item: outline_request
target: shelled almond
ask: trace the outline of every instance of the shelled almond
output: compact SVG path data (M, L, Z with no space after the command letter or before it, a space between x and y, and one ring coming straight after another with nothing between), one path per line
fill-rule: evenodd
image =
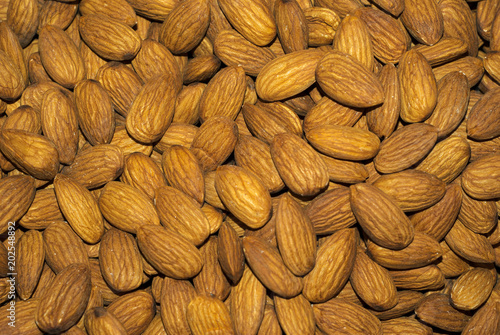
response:
M57 0L0 0L0 311L0 334L226 334L247 335L270 334L500 334L500 287L497 280L500 263L500 0L427 0Z

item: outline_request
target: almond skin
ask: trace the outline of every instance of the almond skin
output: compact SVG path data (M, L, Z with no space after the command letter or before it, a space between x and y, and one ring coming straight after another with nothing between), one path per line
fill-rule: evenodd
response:
M455 253L469 261L479 263L490 263L494 262L494 251L490 243L484 235L476 234L466 227L458 220L457 220L445 238L447 244Z
M38 231L34 230L29 230L19 238L16 245L17 251L17 260L16 269L18 274L17 277L17 290L19 297L23 300L30 298L38 283L43 267L45 257L45 253L42 234Z
M35 313L36 322L39 327L46 332L54 334L67 330L76 323L83 313L89 299L91 289L90 272L86 264L74 264L67 267L56 276L50 287L42 297Z
M278 296L274 296L274 305L278 319L283 329L286 334L315 334L315 325L316 325L313 308L310 303L303 295L298 295L297 297L286 299L281 298Z
M374 157L377 153L379 148L380 142L379 138L374 134L368 131L344 126L327 125L323 126L318 126L310 130L306 135L309 142L318 150L327 155L335 158L356 161L369 159Z
M251 236L247 236L243 238L243 248L247 262L255 275L266 287L278 295L288 298L293 297L298 295L302 289L302 282L300 278L294 276L289 269L285 265L277 249L270 244L259 238Z
M488 140L500 135L497 124L499 119L498 115L499 111L495 107L500 98L500 87L489 91L474 105L467 120L467 135L475 140Z
M303 140L296 135L290 134L280 134L275 136L271 145L271 155L274 163L278 171L286 186L293 192L303 196L312 195L319 193L321 189L325 188L328 183L328 171L326 165L322 160L318 153Z
M312 49L293 52L276 58L267 63L261 70L256 80L256 90L259 97L264 100L269 101L276 101L286 99L302 92L312 85L316 80L315 73L319 60L324 56L323 52Z
M342 229L331 235L318 248L315 268L304 277L304 287L302 293L306 299L313 303L321 303L331 299L338 294L349 278L353 267L356 254L356 247L359 237L357 230L352 228Z
M161 169L161 167L156 164L152 158L142 153L136 152L131 154L127 157L122 175L120 176L120 180L126 184L130 185L144 192L150 199L154 199L155 191L159 188L167 185L166 179Z
M22 74L18 68L14 63L8 56L4 51L0 51L0 69L2 70L1 75L2 83L0 86L0 98L9 101L15 100L20 97L23 92L25 85L23 79Z
M440 39L444 32L443 17L442 13L436 2L428 0L423 1L405 0L404 3L404 10L401 17L403 23L413 37L422 43L429 45L435 44Z
M217 240L218 244L218 255L219 263L224 273L230 280L234 284L238 283L245 270L245 259L242 242L234 228L232 228L230 224L226 222L222 222L218 232L218 236Z
M374 186L367 184L357 184L350 187L351 193L351 204L352 210L365 233L367 234L369 238L379 245L391 249L401 249L409 245L413 239L414 235L414 229L408 218L397 204L390 197Z
M306 18L298 3L294 1L289 1L277 0L274 5L274 14L276 22L278 37L285 53L290 53L296 51L308 49L308 26L306 23Z
M467 314L454 308L450 304L449 298L447 295L440 293L436 293L426 296L415 310L415 312L418 318L426 323L437 327L441 329L453 332L460 332L466 325L470 318Z
M114 315L102 307L97 307L89 310L85 313L85 328L89 335L106 334L111 333L119 335L127 334L125 329L121 323L117 319Z
M24 175L20 175L18 176L13 176L5 177L0 180L0 190L4 204L0 210L0 231L3 233L7 231L9 222L15 222L21 218L28 210L32 203L35 197L35 180L31 177Z
M127 333L131 335L138 335L143 333L152 320L155 314L155 305L154 300L151 294L142 290L138 290L122 296L113 301L108 307L108 312L112 313L124 327Z
M271 199L268 191L257 177L252 173L240 167L226 165L218 168L216 172L215 181L215 187L219 196L227 209L239 219L250 227L255 229L261 227L269 220L271 212Z
M93 14L80 17L79 27L82 38L87 45L96 53L103 58L118 61L130 60L137 54L141 46L141 40L139 36L133 29L126 25L109 17L97 14Z
M488 269L482 268L474 268L461 275L455 282L451 290L450 299L453 306L461 310L474 310L483 304L490 295L495 283L495 278Z
M166 229L160 226L145 224L137 230L138 244L141 251L149 262L160 272L170 277L177 279L185 279L190 278L199 273L203 265L200 253L193 244L179 234L171 230Z
M160 311L164 326L168 330L168 334L172 334L187 335L191 334L186 314L189 303L198 295L190 281L186 280L178 280L167 277L164 278L161 293Z
M367 69L353 57L339 51L329 51L320 61L316 69L316 80L325 93L334 100L342 104L352 107L358 107L362 108L375 106L384 102L384 98L383 89L378 79Z
M57 201L56 195L54 189L43 189L37 190L35 197L28 210L18 222L26 229L44 229L54 222L59 221L64 221L64 218Z
M468 195L479 200L488 200L500 197L500 176L498 168L496 167L500 165L500 154L494 154L490 155L487 155L476 160L473 163L469 164L462 174L462 178L461 179L463 188Z
M198 296L189 303L186 314L190 329L193 335L199 335L206 334L209 332L221 333L231 335L235 334L229 312L223 302L216 298L204 296Z
M40 55L43 66L47 72L54 81L67 88L72 88L81 80L85 78L86 74L85 66L76 46L67 34L60 28L50 25L41 28L39 40Z

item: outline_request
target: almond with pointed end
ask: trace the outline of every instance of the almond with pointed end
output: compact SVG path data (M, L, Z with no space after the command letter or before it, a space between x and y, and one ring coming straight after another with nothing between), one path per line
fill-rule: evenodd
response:
M59 168L59 157L56 146L48 139L41 135L20 130L4 129L0 133L0 149L5 156L18 168L22 171L32 176L37 179L45 180L49 180L53 179Z
M218 255L219 263L224 273L230 280L233 284L237 284L243 274L245 267L245 257L243 251L243 246L241 240L235 230L226 222L222 222L219 230L218 231L218 236L217 240L218 244Z
M139 250L136 242L133 236L117 229L110 229L104 235L99 248L99 263L103 277L112 289L119 292L126 292L131 291L137 288L142 284L143 266Z
M7 22L12 30L17 36L22 47L27 47L33 39L37 31L39 19L39 5L37 1L33 0L15 0L11 2L8 2L7 13Z
M381 333L381 322L365 308L349 302L343 299L335 298L321 304L317 304L313 306L317 327L324 332L328 334L334 334L346 332L353 334L367 334L373 335Z
M137 234L139 247L142 253L145 257L159 272L176 279L185 279L190 278L199 273L203 265L201 255L194 245L185 238L176 232L162 227L149 224L145 224L138 229Z
M445 284L445 278L443 272L435 265L430 265L428 266L407 270L391 270L389 271L397 288L402 289L419 290L423 291L430 290L437 290L442 288Z
M70 177L60 174L58 174L54 180L54 186L59 206L66 219L78 235L86 242L92 244L97 243L101 238L104 233L104 221L97 201L91 193L82 185L75 181Z
M142 290L138 290L122 296L113 301L108 307L107 311L115 316L117 320L121 323L129 335L138 335L143 333L143 332L148 326L154 317L156 311L155 308L155 303L151 294Z
M165 277L161 293L160 311L164 326L168 330L167 334L172 335L176 334L183 335L189 335L191 334L186 314L189 303L198 295L191 283L186 280L178 280L167 277Z
M204 296L200 295L192 300L189 304L186 312L188 324L193 335L203 335L211 332L231 335L235 335L231 318L229 311L222 301L216 298Z
M310 335L315 334L315 325L316 325L313 308L310 303L303 295L298 295L297 297L286 299L276 296L273 298L276 313L281 326L285 333L290 335L297 334Z
M285 53L290 53L296 51L308 49L308 26L306 23L306 18L302 10L296 1L279 0L274 3L274 14L276 22L278 37Z
M333 48L339 51L352 56L369 70L373 69L374 63L372 44L372 39L370 35L368 27L364 20L355 15L347 15L341 22L336 31L333 43Z
M174 102L178 92L174 77L169 74L160 74L147 82L141 89L136 96L130 108L126 118L126 128L131 137L139 142L147 144L151 144L161 139L172 121L175 106Z
M19 238L16 244L17 254L16 262L17 280L17 290L19 297L23 300L29 299L37 286L43 267L45 257L45 253L42 235L39 231L33 230L29 230Z
M498 102L500 99L500 87L489 91L474 105L467 120L467 135L475 140L488 140L500 135L498 123L500 118L500 109L496 107Z
M224 165L218 168L216 172L215 181L215 187L220 198L228 210L240 220L252 228L260 228L269 220L271 212L271 199L268 191L262 184L260 180L257 176L241 167Z
M461 332L471 317L467 314L452 307L449 300L449 296L441 293L434 293L427 296L423 299L415 310L415 312L418 318L426 323L447 331L454 332Z
M454 283L450 293L450 297L452 305L457 308L464 311L477 309L480 306L488 299L495 284L495 279L496 279L488 269L478 267L470 270L461 275Z
M256 92L261 99L268 101L277 101L292 97L304 91L312 85L316 80L315 73L318 62L325 56L324 52L313 49L308 49L290 53L274 59L269 62L262 68L257 77L256 82Z
M123 171L120 177L121 181L142 191L147 194L150 199L154 199L155 191L159 188L167 185L167 181L161 169L161 167L156 164L152 158L142 153L136 152L131 154L127 157Z
M302 283L301 279L295 276L285 265L277 249L270 244L259 238L251 236L247 236L243 238L243 248L247 262L255 275L266 287L278 295L284 297L290 298L298 295L302 289Z
M121 61L133 59L140 49L141 45L141 40L138 34L131 28L125 24L109 17L98 14L92 14L81 17L79 23L79 29L83 40L95 53L104 58L117 61Z
M473 11L463 2L455 0L445 0L439 2L439 10L442 12L444 32L443 36L448 37L454 37L466 42L469 56L476 56L478 51L478 46L479 40L477 32L476 20Z
M374 134L368 131L352 127L332 125L326 125L322 126L318 126L310 130L306 135L309 142L319 151L329 156L340 159L359 161L373 158L377 153L379 148L380 142L379 138Z
M429 45L436 44L442 36L444 31L443 16L437 2L430 0L421 1L409 0L404 0L404 8L401 17L403 23L413 37L422 43Z
M306 142L296 135L284 133L275 136L271 145L271 155L274 163L278 171L286 186L293 192L303 196L312 195L319 193L321 189L325 188L328 183L328 171L326 165L322 160L318 153Z
M198 203L193 198L174 188L169 186L164 186L157 189L155 195L155 204L162 224L167 228L177 232L192 243L199 246L206 240L210 233L210 228L208 220L200 208Z
M483 235L477 234L473 232L462 224L458 219L445 237L445 239L447 244L456 254L472 262L481 263L493 263L495 258L493 249L487 238Z
M367 184L357 184L350 187L351 195L350 199L352 210L363 230L371 240L383 247L391 249L401 249L410 244L414 236L414 229L410 221L398 205L385 193L374 186Z
M234 149L238 135L238 129L235 122L223 116L216 116L206 120L195 134L190 147L191 150L198 160L204 172L214 170L227 159Z
M500 165L500 154L490 154L482 157L469 164L462 174L461 182L463 188L468 195L479 200L488 200L500 197L500 169L498 168Z
M62 215L53 187L48 189L41 189L37 190L33 202L26 213L22 217L19 222L25 229L44 229L54 222L59 221L64 221L63 213Z
M108 311L103 307L98 307L90 309L86 312L84 317L85 321L85 328L89 335L108 334L124 335L128 333L126 331L121 323L113 314Z
M276 213L276 234L279 250L285 264L296 276L303 276L309 272L314 266L316 258L316 238L313 225L298 203L288 194L284 194L280 199Z
M5 177L0 180L0 192L2 196L3 205L0 210L0 232L5 233L9 226L9 222L15 222L21 218L28 210L32 203L35 197L35 180L31 177L24 175L20 175L14 176Z
M106 144L94 146L78 153L71 165L66 167L62 170L62 174L66 175L72 178L89 189L93 189L105 185L106 183L115 179L121 174L123 170L124 160L123 151L115 145Z
M315 267L304 278L304 287L302 293L306 299L313 303L319 303L324 302L332 298L338 294L349 278L353 267L356 254L356 246L359 236L357 230L350 228L342 229L327 237L325 241L318 248Z
M7 21L0 22L0 50L4 51L7 57L11 59L13 62L19 69L26 85L29 81L28 68L23 54L23 50L21 46L18 38L12 30L9 25Z
M334 100L350 107L358 107L362 108L375 106L384 102L384 96L383 89L379 81L372 72L367 69L358 61L353 57L339 51L329 51L320 61L316 69L316 80L325 93Z
M50 287L41 299L36 309L35 316L38 327L48 333L55 334L66 330L75 325L85 310L90 296L91 287L90 272L86 264L74 264L65 268L55 277Z
M153 204L152 200L147 197L143 192L131 186L124 183L112 181L107 184L102 190L99 199L99 205L101 212L108 222L120 229L135 234L141 225L151 225L160 226L160 220L156 209Z
M113 0L105 5L96 0L84 0L78 5L81 15L101 14L110 17L119 21L131 27L135 26L137 23L137 19L136 14L133 8L127 1L123 0Z
M67 33L60 28L52 25L47 25L41 29L40 33L39 42L40 57L45 70L54 81L67 88L73 88L79 81L84 79L86 74L85 66L76 46Z

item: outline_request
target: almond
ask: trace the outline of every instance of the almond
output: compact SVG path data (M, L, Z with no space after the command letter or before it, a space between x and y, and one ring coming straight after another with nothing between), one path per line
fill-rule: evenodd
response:
M473 163L469 164L462 174L462 178L461 179L463 188L468 195L479 200L488 200L500 197L500 176L497 167L500 163L500 154L493 154L484 156L474 161Z
M192 284L186 280L178 280L167 277L165 277L162 287L161 295L160 310L162 320L164 325L167 330L167 334L172 335L176 334L183 335L187 335L191 334L186 314L189 303L197 296L197 294Z
M166 179L160 167L154 162L152 158L142 153L137 152L131 154L127 157L123 171L120 177L121 181L138 189L145 193L150 199L154 199L156 190L161 187L167 185Z
M296 1L289 1L277 0L274 5L274 15L276 22L278 37L285 53L290 53L296 51L308 49L308 26L306 22L306 18L302 10Z
M422 1L408 0L404 0L404 9L401 18L403 23L413 37L420 42L429 45L435 44L440 39L444 32L443 15L438 5L435 1L428 0Z
M39 14L38 2L34 0L16 0L11 2L9 0L7 11L7 22L14 33L18 36L20 44L24 48L32 41L37 31Z
M153 297L147 292L140 290L138 290L122 296L113 301L108 307L108 312L114 315L119 322L124 326L127 334L134 335L142 334L152 320L155 314L155 305Z
M42 235L41 233L35 230L29 230L19 238L16 244L17 254L17 262L16 266L17 276L17 292L20 298L23 300L29 299L33 293L38 283L43 267L45 257L45 253Z
M121 0L113 0L105 5L102 5L99 1L95 0L84 0L78 7L81 15L101 14L110 17L119 21L127 25L132 27L137 24L137 19L136 14L133 8L127 1Z
M500 97L500 88L487 92L474 106L470 112L467 121L467 135L475 140L488 140L500 135L497 124L498 120L497 114L499 113L498 109L494 107Z
M455 281L451 290L450 298L453 306L464 311L477 309L480 306L488 299L495 284L495 278L488 269L480 268L474 268L464 273Z
M447 244L456 254L472 262L481 263L490 263L494 262L494 251L490 244L485 236L473 232L466 227L459 221L457 220L445 238Z
M34 199L28 210L18 222L26 229L45 229L52 223L58 221L64 221L64 218L57 201L56 195L54 189L40 189L36 191Z
M235 334L234 331L233 326L229 312L223 302L216 298L204 296L198 296L189 303L186 314L190 329L193 335L200 335L205 334L208 332L217 332L231 335Z
M230 280L234 284L238 283L244 272L245 268L245 257L243 251L243 246L241 240L235 230L226 222L222 222L218 234L217 243L218 241L218 255L219 263L224 273Z
M401 289L422 290L422 291L429 290L434 290L441 289L445 283L445 279L441 270L436 265L430 265L428 266L407 270L395 270L389 271L397 288Z
M470 318L471 317L461 311L457 310L450 305L449 298L447 295L439 293L435 293L429 295L422 300L415 311L417 317L426 323L437 327L441 329L453 332L459 332L463 330Z
M1 192L4 205L0 210L0 230L3 234L8 230L9 222L15 222L21 218L28 210L32 203L35 197L35 180L29 176L23 175L13 176L2 178L0 181L0 192Z
M360 63L364 65L367 70L372 70L374 66L374 61L372 47L372 39L370 35L368 27L364 20L355 15L347 15L341 22L336 31L333 43L333 48L339 51L352 56Z
M280 323L281 327L286 334L315 334L315 329L316 323L313 308L308 300L302 295L299 295L293 298L285 299L278 296L274 296L274 304L277 316Z
M85 328L89 335L94 335L113 332L118 335L126 334L126 330L118 319L111 313L102 307L98 307L88 310L85 314Z

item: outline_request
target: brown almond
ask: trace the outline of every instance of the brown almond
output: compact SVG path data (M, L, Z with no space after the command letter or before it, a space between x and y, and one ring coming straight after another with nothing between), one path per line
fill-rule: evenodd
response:
M27 212L35 197L35 180L29 176L23 175L13 176L5 177L0 180L0 192L1 192L4 205L0 210L0 232L5 233L8 229L9 225L19 220Z
M189 335L191 334L186 314L189 303L197 296L197 294L192 284L186 280L178 280L167 277L165 277L161 293L160 312L163 323L169 334Z
M201 335L210 332L221 333L231 335L235 334L229 311L222 301L216 298L200 295L192 300L189 304L186 312L188 324L193 335Z
M107 311L114 315L119 322L123 325L127 333L131 335L138 335L143 333L152 320L155 314L155 305L154 300L150 293L142 290L138 290L122 296L113 301L108 307Z
M470 316L454 308L450 305L449 298L447 295L439 293L435 293L427 296L423 299L415 310L417 317L426 323L447 331L455 332L459 332L463 330L470 318Z
M437 290L442 288L445 283L445 278L441 270L436 265L430 265L428 266L407 270L393 270L389 271L397 288L402 289L419 290L423 291L428 290Z
M482 157L469 164L462 174L461 182L463 188L468 195L479 200L488 200L500 197L500 174L498 173L499 169L497 167L500 163L500 154L490 154Z
M401 17L403 23L413 37L420 42L429 45L435 44L442 37L444 30L443 15L438 5L435 1L427 0L423 1L405 0L404 3L404 8Z
M16 287L19 297L23 300L29 299L33 293L38 283L43 267L45 257L45 253L42 235L39 231L33 230L29 230L18 239L14 250L17 249L16 262L17 280Z
M126 184L130 185L144 192L150 199L154 199L155 191L159 188L167 185L166 179L161 169L161 167L156 164L152 158L142 153L136 152L129 155L126 160L123 171L119 179Z
M306 23L306 18L297 1L287 1L279 0L274 3L273 10L277 29L278 37L285 53L290 53L296 51L308 49L308 26Z
M244 272L245 268L245 257L243 251L243 246L241 240L235 230L226 222L222 222L219 230L218 231L218 236L217 240L218 244L218 255L219 263L224 273L230 280L234 284L238 283Z
M464 273L455 281L451 290L450 298L453 306L463 311L474 310L480 306L488 299L495 284L495 278L488 269L482 268L474 268Z
M53 222L65 220L58 204L54 189L40 189L36 191L34 199L28 210L18 222L26 229L44 229L49 226Z
M472 262L481 263L493 263L495 258L493 248L484 235L476 234L466 227L458 220L457 220L445 238L447 244L456 254Z
M9 0L7 11L7 22L12 30L17 36L22 47L26 47L33 39L37 31L39 16L39 9L38 2L34 0L17 0L10 2Z

